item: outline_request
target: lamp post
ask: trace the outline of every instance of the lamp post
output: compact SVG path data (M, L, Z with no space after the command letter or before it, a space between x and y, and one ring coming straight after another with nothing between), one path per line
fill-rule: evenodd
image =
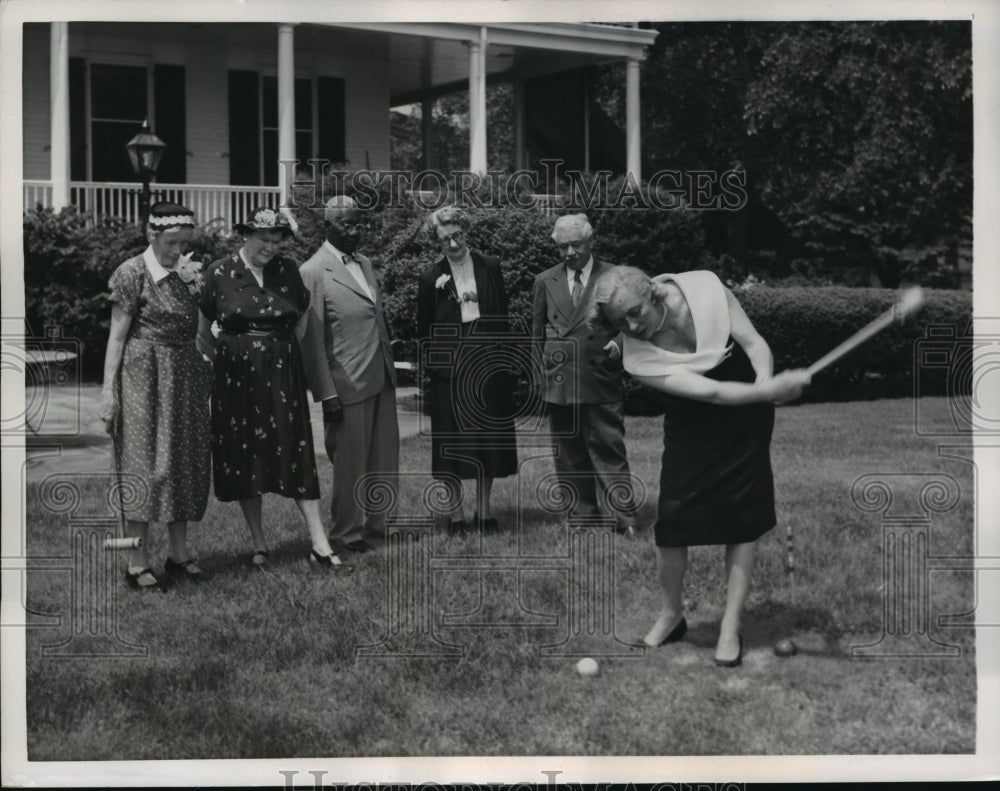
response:
M150 131L146 118L139 133L125 145L134 171L140 178L142 182L141 205L140 210L142 228L146 225L150 208L150 182L155 176L167 144Z

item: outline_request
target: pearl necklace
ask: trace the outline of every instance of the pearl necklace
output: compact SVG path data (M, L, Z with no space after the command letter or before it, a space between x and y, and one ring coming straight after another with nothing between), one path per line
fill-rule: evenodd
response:
M665 322L667 314L667 310L665 302L666 301L661 299L660 304L662 309L662 313L661 318L655 330L654 329L654 334L661 330Z

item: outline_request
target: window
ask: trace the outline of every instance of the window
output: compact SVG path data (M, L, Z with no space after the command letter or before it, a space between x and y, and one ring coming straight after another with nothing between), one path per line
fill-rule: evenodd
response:
M96 181L131 181L135 178L124 146L137 133L148 113L147 70L143 67L121 66L102 64L91 64L90 70L91 162L92 169L91 178Z
M262 177L264 185L273 186L278 184L278 166L279 161L278 142L278 110L277 77L265 76L261 80L261 116L263 167ZM303 165L314 156L313 141L312 81L307 78L297 78L294 83L295 119L295 156Z
M279 165L278 146L279 125L276 77L260 75L252 71L230 70L229 75L229 124L230 184L277 186ZM295 79L295 156L303 167L308 167L307 160L317 157L340 163L344 161L344 82L342 78L320 77L316 79L300 78ZM314 84L316 93L314 113Z
M72 180L115 181L136 181L125 146L140 130L143 120L149 119L151 128L167 145L156 179L164 183L184 183L186 179L185 98L185 67L158 64L152 67L89 63L82 58L70 58L70 146L71 176Z

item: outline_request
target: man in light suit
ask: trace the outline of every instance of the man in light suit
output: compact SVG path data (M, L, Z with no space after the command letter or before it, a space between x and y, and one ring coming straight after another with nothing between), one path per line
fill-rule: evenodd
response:
M383 297L369 259L355 252L362 234L364 214L349 196L335 196L327 202L324 213L327 237L322 246L299 270L311 296L309 308L297 326L307 382L315 401L322 402L326 449L334 468L331 543L335 551L366 552L385 542L385 514L367 514L355 495L355 486L365 474L385 474L385 484L395 489L399 463L399 434L395 399L396 373L383 308Z
M532 332L541 368L541 397L546 403L552 435L558 449L554 464L561 483L577 492L577 513L588 517L602 513L615 519L617 533L635 535L636 510L624 442L624 424L621 349L621 338L588 322L590 296L598 276L611 265L595 260L591 251L593 230L584 214L558 217L552 235L563 262L539 274L534 281ZM599 496L603 491L605 503L602 509Z

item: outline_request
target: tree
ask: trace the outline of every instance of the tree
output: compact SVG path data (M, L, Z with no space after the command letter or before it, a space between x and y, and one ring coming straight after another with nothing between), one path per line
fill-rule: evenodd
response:
M737 23L655 24L660 34L643 68L644 140L649 171L666 168L724 170L738 163L747 171L749 204L742 214L708 217L718 251L732 252L732 232L742 223L748 236L776 218L784 232L772 228L771 239L744 239L748 266L769 266L768 276L804 275L811 280L894 286L904 279L921 279L931 285L948 285L955 254L971 245L971 26L966 22ZM767 243L777 252L769 257L759 255Z
M439 97L432 105L432 166L446 175L459 170L467 170L469 165L469 109L467 91ZM488 169L511 171L514 163L513 108L513 90L509 83L501 83L487 87L487 137ZM418 170L426 167L422 161L422 119L420 105L415 105L409 114L393 113L391 145L392 168Z

